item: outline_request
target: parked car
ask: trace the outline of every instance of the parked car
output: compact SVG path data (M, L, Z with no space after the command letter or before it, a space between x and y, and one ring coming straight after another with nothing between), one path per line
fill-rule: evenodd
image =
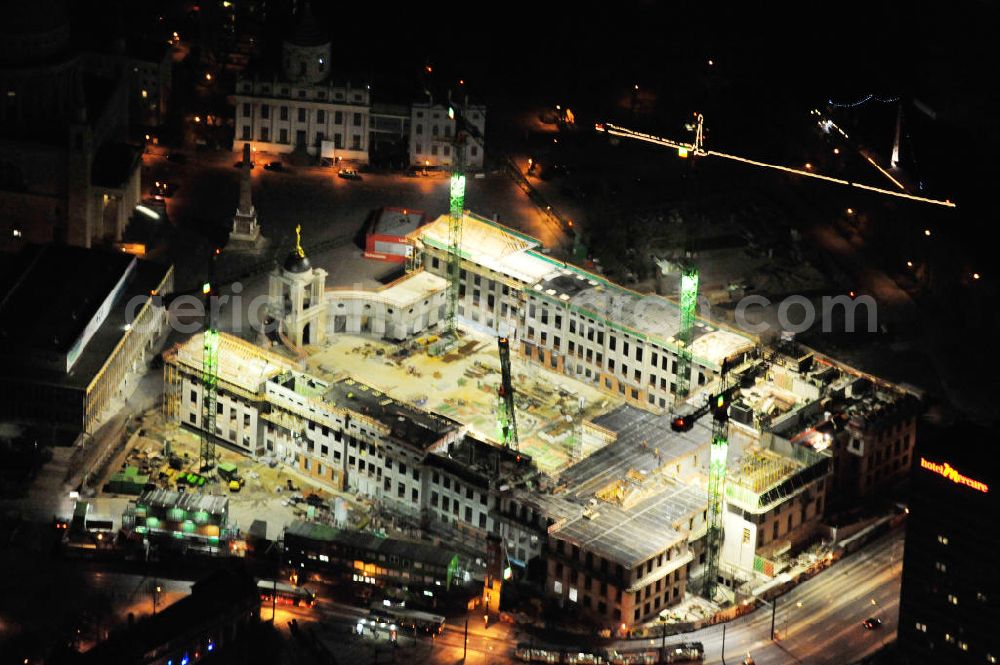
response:
M358 172L356 169L349 169L345 168L340 170L337 175L341 178L351 180L361 180L362 176Z
M243 161L241 160L234 163L234 167L238 169L244 168L243 167ZM250 164L250 168L252 169L256 167L255 162L251 161Z
M863 626L868 630L873 630L877 629L881 627L882 623L880 619L876 617L869 617L863 622Z
M286 169L283 163L278 161L273 161L265 164L263 168L270 171L281 172L285 171Z
M151 193L154 199L161 200L172 197L177 188L176 184L164 181L156 181L154 185L151 189Z

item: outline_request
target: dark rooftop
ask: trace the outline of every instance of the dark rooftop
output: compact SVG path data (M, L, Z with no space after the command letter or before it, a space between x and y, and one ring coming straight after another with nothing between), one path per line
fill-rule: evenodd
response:
M62 352L68 351L116 285L129 271L136 258L130 255L63 245L35 245L25 248L10 264L9 269L0 280L0 340L6 345Z
M446 417L418 409L407 404L395 400L383 393L367 385L350 378L332 384L324 397L325 401L366 415L391 429L391 438L425 451L449 432L458 429L458 423Z
M55 329L66 329L83 325L78 318L71 326L67 323L77 301L64 295L68 291L83 292L94 298L94 278L65 280L67 275L87 276L89 272L73 272L73 262L63 265L58 260L58 256L90 253L99 257L107 264L121 260L130 261L135 258L127 255L73 247L52 245L55 258L50 258L54 272L43 271L44 277L56 292L52 297L45 296L46 290L41 288L34 292L36 297L27 297L14 308L9 309L0 303L0 351L13 352L11 337L3 338L4 330L18 338L26 348L36 348L39 340L46 339L38 331L41 323L34 324L30 329L24 323L39 316ZM138 259L136 267L106 318L85 347L69 373L31 367L31 379L35 382L64 385L73 388L86 388L125 334L126 317L125 304L135 297L150 297L150 292L158 288L173 267ZM10 358L0 365L0 375L9 374L24 380L26 362L18 362L16 357ZM0 283L7 284L0 292L5 293L11 290L12 282L0 278ZM96 275L102 265L94 266ZM39 307L39 303L44 304L44 312ZM111 290L108 286L104 296ZM14 270L15 279L19 271Z
M425 543L389 538L381 538L369 533L340 529L323 524L303 521L296 521L285 528L286 534L317 541L334 542L368 552L391 555L425 563L446 567L452 562L456 554L436 546Z

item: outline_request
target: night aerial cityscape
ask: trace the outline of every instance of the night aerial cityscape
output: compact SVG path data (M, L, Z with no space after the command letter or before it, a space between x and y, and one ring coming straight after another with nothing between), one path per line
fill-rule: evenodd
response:
M318 0L0 0L0 665L258 665L447 664L997 665L1000 654L998 379L997 197L997 4L885 0L834 5L700 2L368 4Z

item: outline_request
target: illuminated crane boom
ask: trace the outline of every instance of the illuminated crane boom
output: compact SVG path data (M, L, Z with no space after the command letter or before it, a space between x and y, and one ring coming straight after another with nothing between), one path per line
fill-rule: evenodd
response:
M821 174L808 170L773 164L705 148L700 142L701 132L697 132L695 143L686 143L644 133L607 123L600 123L595 126L596 130L614 136L632 139L675 149L681 157L685 157L690 153L696 156L717 157L759 167L780 171L885 195L919 202L953 208L957 207L955 203L949 200L940 200L864 184L837 177Z

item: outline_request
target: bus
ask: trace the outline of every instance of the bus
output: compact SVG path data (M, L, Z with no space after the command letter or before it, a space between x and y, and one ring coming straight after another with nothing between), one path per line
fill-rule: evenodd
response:
M515 652L517 659L523 662L574 665L657 665L661 663L703 663L704 651L702 643L698 642L683 643L667 645L663 651L664 660L660 659L660 648L638 644L633 648L626 647L621 649L596 647L582 650L578 647L559 647L521 643L517 645Z
M439 634L444 630L445 618L439 615L401 607L382 605L372 605L369 614L369 618L378 625L397 626L402 630L419 631L429 635Z
M648 646L638 646L634 649L627 648L617 649L607 649L605 655L607 662L612 665L651 665L657 663L701 663L704 658L704 651L703 644L698 642L667 644L663 651L664 659L660 659L661 651L658 647Z
M282 582L262 579L258 581L257 587L262 602L267 603L275 602L276 604L311 607L315 604L316 594L305 587L298 587Z

